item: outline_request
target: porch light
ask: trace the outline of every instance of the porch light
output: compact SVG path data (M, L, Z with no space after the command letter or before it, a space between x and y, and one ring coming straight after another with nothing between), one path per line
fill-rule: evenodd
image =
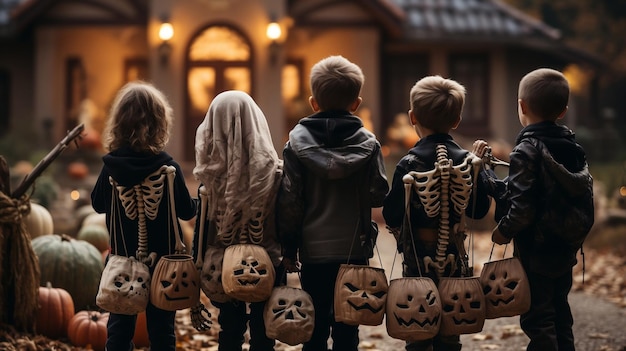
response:
M174 32L173 25L166 20L163 20L159 28L159 36L161 43L158 48L160 59L162 65L167 65L171 51L171 46L168 41L173 38Z
M272 15L270 23L268 23L266 30L266 34L267 38L271 41L268 49L269 51L269 58L272 65L276 64L280 49L278 41L282 35L282 29L280 25Z
M282 30L279 23L275 21L271 21L267 26L266 33L267 38L274 42L280 38L282 34Z
M172 24L168 22L164 22L160 25L159 32L159 38L163 41L167 42L168 41L172 38L174 34L174 30Z

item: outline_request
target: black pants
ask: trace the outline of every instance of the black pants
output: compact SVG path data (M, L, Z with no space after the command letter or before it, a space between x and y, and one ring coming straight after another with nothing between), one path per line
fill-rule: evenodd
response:
M168 311L160 309L148 302L146 312L147 328L149 336L151 351L176 351L175 321L175 311ZM132 351L134 348L132 341L134 334L137 315L129 315L115 314L111 313L107 325L107 332L106 351Z
M250 351L270 351L274 350L275 341L266 337L265 328L263 317L263 313L265 302L250 303L250 313L248 317L247 313L246 302L236 301L224 303L212 302L219 310L218 323L220 324L221 330L218 337L219 351L241 351L245 333L249 322L250 332Z
M521 316L520 321L522 329L531 340L526 351L575 351L574 338L572 329L573 319L567 298L572 286L572 275L571 271L559 277L549 277L527 270L531 294L531 306L529 311Z
M333 348L334 351L357 351L359 342L358 333L358 326L354 326L335 321L333 310L335 281L341 263L311 264L302 264L301 273L301 278L302 288L311 295L315 310L315 325L311 340L303 344L303 351L326 351L329 336L332 336Z

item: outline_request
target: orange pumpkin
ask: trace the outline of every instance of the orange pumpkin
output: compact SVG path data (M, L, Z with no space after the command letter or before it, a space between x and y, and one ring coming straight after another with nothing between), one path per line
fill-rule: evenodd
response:
M67 167L67 173L69 177L77 180L81 180L85 178L89 174L89 170L87 165L85 163L81 162L71 162Z
M133 341L136 347L146 348L150 346L149 337L147 329L147 320L145 312L140 312L137 316Z
M53 339L59 339L67 336L68 326L70 321L74 315L74 305L72 297L66 290L59 288L53 288L49 281L45 287L39 287L39 306L36 317L36 329L37 333Z
M90 346L95 351L104 351L107 337L107 324L109 316L109 313L102 313L95 311L89 311L83 310L75 314L69 322L68 329L68 338L75 346L84 347Z

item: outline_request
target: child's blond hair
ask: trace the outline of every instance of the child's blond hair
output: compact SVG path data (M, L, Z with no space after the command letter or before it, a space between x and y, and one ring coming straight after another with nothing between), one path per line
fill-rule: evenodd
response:
M543 120L551 121L555 121L567 107L569 98L570 91L568 81L562 73L556 70L547 68L541 68L530 72L522 78L519 84L518 98L524 101L532 113Z
M465 100L466 89L456 81L449 79L445 79L438 75L436 76L428 76L421 79L413 86L410 92L410 106L413 113L421 125L436 132L449 132L457 123L461 115Z
M362 86L364 82L364 76L360 67L341 56L337 55L328 57L315 64L312 68L310 76L310 81L312 96L317 102L321 110L348 110L350 107L359 97Z
M121 88L117 94L112 105L104 134L104 147L109 151L115 150L126 145L135 151L145 151L155 154L163 150L169 140L173 117L172 109L164 94L152 85L146 82L137 81L128 83Z

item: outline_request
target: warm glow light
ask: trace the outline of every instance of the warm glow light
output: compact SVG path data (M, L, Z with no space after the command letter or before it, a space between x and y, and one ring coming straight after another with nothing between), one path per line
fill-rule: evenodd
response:
M80 198L80 192L77 190L72 190L70 193L70 198L75 201L79 200Z
M277 22L272 22L268 24L266 32L266 36L271 40L276 40L280 38L282 34L282 30L280 26Z
M159 38L164 41L168 41L169 40L173 37L174 33L173 27L171 23L166 22L161 24L159 31Z
M619 192L622 197L626 197L626 186L621 186L619 190Z

